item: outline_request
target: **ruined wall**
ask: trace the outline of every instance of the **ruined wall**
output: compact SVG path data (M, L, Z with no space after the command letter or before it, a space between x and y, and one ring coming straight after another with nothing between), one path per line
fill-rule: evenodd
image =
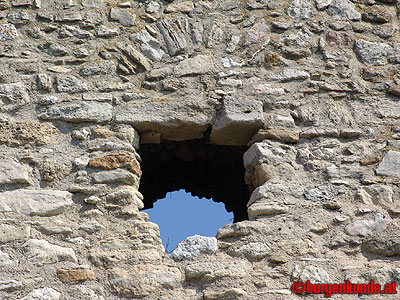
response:
M400 194L399 189L400 167L400 51L398 0L249 0L205 1L21 0L0 0L0 299L89 299L93 300L134 299L299 299L289 288L294 281L367 283L371 280L382 283L400 282ZM248 203L249 220L226 225L217 232L217 247L212 240L202 240L188 252L166 254L159 237L159 230L142 211L144 198L138 191L141 174L139 150L141 144L194 140L209 144L231 146L249 146L243 158L246 182L252 193ZM366 299L398 299L393 295L373 295ZM358 299L357 295L342 295L334 299Z

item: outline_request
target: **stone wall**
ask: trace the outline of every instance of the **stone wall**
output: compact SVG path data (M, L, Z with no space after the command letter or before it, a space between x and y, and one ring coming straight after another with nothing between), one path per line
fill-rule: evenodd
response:
M294 281L367 283L371 280L381 283L400 282L400 188L400 72L399 4L397 0L255 0L197 1L31 0L0 0L0 298L9 300L60 299L112 300L117 299L252 299L299 299L289 289ZM249 146L243 158L246 182L252 193L247 205L249 220L226 225L217 232L216 240L196 238L171 255L166 253L160 240L158 226L148 221L148 214L141 212L143 197L138 191L141 174L139 149L142 144L193 140L216 145ZM398 299L393 295L373 295L364 299ZM355 295L341 295L334 299L360 299Z

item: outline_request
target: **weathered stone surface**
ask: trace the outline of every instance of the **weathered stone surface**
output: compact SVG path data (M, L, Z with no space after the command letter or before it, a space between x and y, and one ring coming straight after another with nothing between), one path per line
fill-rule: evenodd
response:
M356 9L353 3L348 0L334 0L329 6L329 7L327 11L328 13L336 18L343 18L354 21L358 21L361 20L361 15Z
M21 300L39 300L37 299L44 300L59 300L61 294L53 288L46 287L44 288L36 289L34 290L26 296L20 299Z
M57 276L60 281L64 283L69 283L73 282L91 280L95 280L95 274L93 270L87 269L58 269L56 273Z
M316 0L315 3L316 6L318 10L323 10L327 8L332 2L334 0Z
M400 152L389 150L383 158L376 170L376 174L378 175L385 176L400 177Z
M157 101L155 98L152 102L130 102L120 106L117 110L115 120L120 123L128 123L135 127L140 133L152 131L161 132L162 139L179 141L191 139L201 138L211 123L214 115L214 110L216 103L212 101L196 100L189 99L184 101Z
M300 133L295 130L285 129L276 128L272 129L263 130L265 129L260 129L252 139L250 143L253 144L251 143L259 142L265 139L272 139L287 143L297 143L299 139L299 134Z
M110 14L110 18L117 21L121 24L125 26L132 26L135 24L136 16L136 15L126 10L117 8L112 8Z
M18 34L16 27L12 24L1 24L0 27L0 41L12 40L16 38L17 38Z
M0 270L3 269L11 268L16 266L17 264L17 262L12 260L8 254L0 250Z
M375 215L373 220L358 220L348 225L347 225L345 229L347 234L352 235L367 236L372 234L376 232L378 232L378 233L382 231L388 226L391 221L389 218L385 217L381 214L379 213Z
M139 163L133 154L126 152L128 153L113 153L103 157L99 158L95 158L90 160L88 165L93 168L100 168L104 169L109 170L120 168L125 168L134 174L141 176L142 173L140 167Z
M118 50L119 49L124 53L136 63L143 67L146 71L149 71L151 68L150 62L148 61L146 57L131 46L129 44L125 43L119 43L118 45L117 43Z
M57 88L59 92L72 93L80 93L88 91L88 88L86 82L82 81L75 77L71 75L72 76L58 76L56 80L57 84Z
M225 97L224 99L222 108L217 112L217 117L212 127L210 138L211 142L218 145L246 145L257 131L263 125L262 102L254 100L248 100L243 98L229 97Z
M160 61L165 53L161 48L161 45L159 41L150 35L147 31L143 30L138 33L134 34L133 33L130 37L131 40L136 41L140 43L140 49L145 56L154 61Z
M56 245L50 243L45 240L33 239L29 239L23 246L28 261L32 262L36 264L42 264L55 263L61 261L65 261L77 263L77 259L73 250L73 249Z
M174 26L172 22L169 18L165 18L157 23L157 26L164 38L167 48L169 55L174 56L182 53L186 50L187 44L185 39L182 33L177 26Z
M12 161L0 161L0 185L8 184L12 185L13 184L30 184L31 181L29 177L29 169L26 167L20 164L16 163Z
M182 1L180 2L173 2L168 5L165 10L166 13L181 12L187 13L191 12L194 8L194 6L193 1Z
M186 281L196 280L213 281L217 279L225 277L238 278L244 277L247 271L247 267L245 263L241 261L230 261L226 262L216 261L214 262L210 262L198 263L190 264L185 267L185 271Z
M138 177L127 170L119 169L118 170L106 171L99 172L94 174L93 177L95 183L115 183L134 184L138 184Z
M107 27L103 25L100 25L97 29L96 34L98 37L105 38L110 38L116 36L118 36L120 33L118 29L112 28Z
M105 103L90 101L85 102L81 102L69 104L61 104L57 106L54 106L47 108L46 112L39 115L40 118L46 120L60 120L72 122L95 122L100 123L112 120L112 107L109 103Z
M142 264L144 265L139 265L132 268L128 271L117 269L112 270L112 273L110 281L112 287L115 292L125 297L137 297L141 298L156 292L162 289L173 289L180 285L183 281L183 275L177 267L169 267L157 265Z
M385 256L389 256L400 255L400 245L399 224L397 223L389 226L384 230L374 234L367 239L368 240L363 241L362 247L365 251L376 254Z
M211 56L203 55L198 55L198 56L191 58L186 59L179 63L174 69L175 74L178 76L197 75L201 74L205 74L212 71L215 67L214 66L213 58Z
M362 62L370 66L379 66L387 64L387 57L389 52L391 48L388 44L371 42L364 40L360 39L355 42L355 51L359 56Z
M284 69L283 72L276 74L272 74L268 76L268 80L275 81L286 82L296 80L305 80L310 78L310 74L304 71L293 69Z
M105 75L111 75L115 73L116 71L116 65L115 63L110 61L106 61L106 62L97 63L87 64L81 69L80 70L80 75L84 76Z
M16 82L18 83L0 84L0 98L2 105L0 108L0 111L8 111L13 110L19 108L24 105L30 103L30 98L27 92L26 93L26 88L23 82Z
M0 243L4 244L10 242L23 239L29 236L29 227L27 226L18 226L18 227L6 224L0 224Z
M174 259L179 261L181 260L192 259L196 258L200 254L206 253L210 254L215 253L218 248L217 239L213 237L207 237L196 235L187 238L183 241L178 244L176 248L172 251L171 255Z
M64 191L42 190L17 190L0 193L0 212L9 212L20 213L33 216L50 216L60 214L73 204L71 199L72 195L68 192Z
M311 5L308 1L304 0L292 0L290 4L288 9L287 10L287 14L291 17L297 19L307 19L311 17L313 13L312 12L312 7Z
M6 123L0 123L0 144L4 144L10 146L15 146L24 145L30 143L40 145L48 144L51 140L51 138L61 133L53 126L51 124L34 122L8 122Z
M329 275L324 269L313 266L306 266L300 275L299 279L301 282L305 282L309 280L309 281L314 284L321 283L327 284L325 283L331 283L332 281Z

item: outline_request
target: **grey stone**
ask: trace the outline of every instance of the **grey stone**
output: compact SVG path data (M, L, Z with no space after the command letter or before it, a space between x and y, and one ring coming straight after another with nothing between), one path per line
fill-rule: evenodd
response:
M332 283L332 281L329 275L324 269L313 266L307 266L307 268L306 266L300 275L299 280L299 281L304 282L308 281L308 280L313 284L323 283L324 284L328 283Z
M54 289L49 287L45 287L45 288L36 289L34 290L26 296L18 300L59 300L61 294L57 291Z
M79 72L81 76L85 76L104 75L112 75L116 73L116 71L117 67L115 62L109 61L104 61L100 63L92 63L84 65L83 68L81 68Z
M266 243L260 242L254 242L250 243L247 243L231 253L235 256L244 256L248 258L255 259L261 259L267 256L271 253L271 248Z
M320 188L315 188L308 191L305 195L305 199L316 202L319 201L325 201L332 200L333 196L331 192L325 187L318 187Z
M13 291L19 289L20 289L24 286L22 282L14 280L1 280L0 283L0 291Z
M130 58L135 62L141 66L147 71L149 71L151 68L150 62L148 61L146 57L131 46L127 43L119 43L118 45L117 43L118 50L119 49L123 52Z
M69 51L65 47L55 43L48 42L40 47L42 50L43 51L50 55L58 57L59 56L65 56L69 54Z
M136 16L137 15L133 14L126 10L117 8L112 8L110 14L110 18L117 21L121 24L125 26L132 26L135 24Z
M25 12L18 12L14 13L10 13L7 15L7 19L9 23L16 25L22 25L27 23L30 22L30 18L28 14Z
M182 260L193 259L203 253L212 254L216 252L218 248L217 241L216 237L207 237L196 235L187 238L183 241L178 244L176 248L172 251L171 255L173 259L178 261Z
M100 8L105 7L105 4L103 0L83 0L81 3L83 7L92 8Z
M130 171L118 169L118 170L103 171L94 174L93 177L95 183L122 183L132 185L138 185L138 181L139 181L138 177L130 172Z
M0 243L4 244L5 243L12 242L14 241L23 239L29 236L30 229L29 226L23 225L19 225L18 227L6 224L0 224Z
M264 19L262 19L256 23L252 28L247 31L246 41L245 45L248 46L254 43L263 44L268 44L269 40L270 40L268 34L267 36L267 32L269 32L269 27L266 23Z
M110 28L103 25L99 25L96 31L96 35L99 37L106 38L115 37L113 36L118 36L120 33L118 29Z
M192 11L193 11L194 7L193 1L189 0L191 1L176 1L172 3L168 4L168 5L165 10L166 13L181 12L188 13Z
M198 56L191 58L186 59L180 62L174 69L175 74L178 76L194 75L205 74L215 69L213 59L211 56L203 55L198 55Z
M59 246L52 244L45 240L35 239L29 239L23 246L27 259L31 262L38 264L47 264L60 262L65 261L77 263L77 259L73 249Z
M191 22L191 34L193 46L197 49L203 44L203 37L204 27L202 22L201 21Z
M13 24L1 24L0 27L0 41L12 40L18 37L18 32L16 28Z
M16 163L12 161L1 161L0 159L0 185L8 184L12 185L13 184L30 184L30 180L29 175L28 168L20 164Z
M371 42L364 40L360 39L355 42L355 51L359 56L362 62L367 65L372 66L381 66L387 64L387 59L388 55L391 50L391 48L388 44L384 43L379 43Z
M174 56L182 53L187 49L187 44L184 35L176 25L174 26L169 18L165 18L157 23L157 26L164 38L167 48L169 55Z
M79 228L81 230L83 230L90 234L97 232L103 229L104 229L104 225L103 227L99 222L95 220L90 220L92 221L88 221L80 225Z
M330 5L327 11L328 13L336 18L345 18L353 21L357 21L361 20L361 15L356 9L353 3L348 0L334 0Z
M186 100L176 100L158 101L155 98L153 101L139 102L129 102L120 106L117 110L115 118L117 122L130 124L141 133L154 131L161 133L162 139L179 141L191 139L201 138L208 127L212 123L216 102L209 100L188 99Z
M385 176L389 176L396 177L400 178L400 152L389 150L384 157L378 166L376 170L376 174L378 175Z
M150 1L147 5L146 10L147 13L153 13L157 12L161 9L161 5L156 1L152 0L154 1Z
M61 101L59 99L57 96L45 96L41 98L38 102L39 104L44 105L49 105L54 104Z
M383 231L378 232L372 235L362 242L362 249L368 252L389 257L396 255L400 255L400 243L399 224L394 222L393 226L389 226Z
M354 235L363 236L367 236L372 234L375 232L380 232L384 230L389 224L391 222L389 218L385 218L382 214L378 213L374 216L374 220L358 220L346 226L345 230L347 234L354 236Z
M223 101L223 107L217 112L217 116L211 130L210 140L213 144L226 145L246 145L258 129L262 127L263 123L263 106L262 102L255 100L250 100L243 98L229 97L225 97Z
M80 93L88 91L88 89L87 84L74 76L70 75L66 76L60 76L62 75L58 76L57 76L56 80L57 84L57 88L59 92L74 93Z
M39 115L40 118L46 120L60 120L72 122L95 122L100 123L110 121L112 118L112 108L111 104L91 101L81 102L69 104L61 104L57 106L47 108L45 112Z
M13 261L7 253L3 252L0 249L0 269L11 268L16 266L17 265L16 261Z
M130 36L130 40L136 41L140 43L140 49L145 56L154 61L160 61L165 53L161 48L161 45L159 41L151 36L146 30L143 30L139 32Z
M23 82L16 82L18 83L0 84L0 100L2 104L0 108L0 111L8 111L16 109L26 104L30 103L30 99L25 86Z
M16 190L14 191L9 191L0 193L0 212L9 212L20 213L33 216L48 216L57 215L63 212L74 203L71 201L72 195L68 192L64 191L44 190Z
M333 0L316 0L315 3L317 9L319 10L323 10L327 8L331 4Z
M288 9L287 10L287 14L291 17L297 19L306 19L310 18L313 14L311 5L308 1L304 0L293 0L290 4Z
M286 82L296 80L305 80L310 78L310 77L309 73L304 71L293 69L285 69L280 73L276 74L272 74L267 77L268 80L275 81Z

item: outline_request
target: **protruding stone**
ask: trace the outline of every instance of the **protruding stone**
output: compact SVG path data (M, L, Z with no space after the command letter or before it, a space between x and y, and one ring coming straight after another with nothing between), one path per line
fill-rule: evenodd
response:
M172 257L177 261L196 258L199 255L204 253L209 254L215 253L218 248L217 241L216 237L207 237L196 235L187 238L183 241L178 244L171 254Z
M58 76L56 80L57 84L57 88L59 92L72 93L80 93L88 91L88 88L86 82L80 80L74 76L69 75L71 76Z
M311 5L308 1L304 0L293 0L290 4L287 13L290 17L297 19L306 19L310 18L313 14Z
M23 246L24 251L25 249L27 259L32 262L38 264L43 264L56 263L60 261L67 261L77 263L77 259L73 250L74 249L59 246L50 243L45 240L33 239L29 239Z
M213 125L210 137L210 141L214 144L221 145L247 145L247 144L255 133L263 124L263 106L262 102L255 100L248 100L243 98L227 97L223 100L223 105L221 109L217 114L217 118Z
M348 0L334 0L330 5L327 11L328 13L336 18L344 18L353 21L357 21L361 20L361 15L356 9L353 3Z
M1 24L0 27L0 41L12 40L16 38L18 35L18 33L16 27L12 24Z
M43 113L39 115L40 118L46 120L61 120L71 122L93 122L100 123L110 121L112 118L112 108L111 104L91 101L81 102L69 104L62 104L58 106L54 106L50 107Z
M168 51L169 55L174 56L182 53L186 50L187 44L185 39L182 33L175 24L175 26L174 26L169 18L164 18L163 20L158 22L157 25L164 38Z
M376 173L377 175L386 176L399 177L400 179L400 152L389 150L382 160L377 169L376 168Z
M52 288L46 287L44 288L36 289L34 290L26 296L20 299L21 300L39 300L37 299L44 300L59 300L61 294L57 291Z
M191 58L186 59L180 62L174 69L174 71L177 76L196 75L204 74L210 72L214 69L214 64L213 59L211 56L203 55L198 55L198 56Z
M136 16L135 14L129 12L128 10L116 8L112 8L110 14L110 18L117 21L121 24L125 26L132 26L135 24Z
M9 184L9 185L18 184L30 184L30 180L28 170L28 168L20 164L10 161L0 161L0 185Z
M367 236L372 234L376 232L380 232L384 230L388 225L391 221L389 218L385 218L382 214L378 213L379 214L376 214L373 220L358 220L348 225L345 229L347 234L352 235Z
M74 203L71 201L72 195L68 192L64 191L42 190L28 190L24 189L22 190L9 191L0 193L0 212L9 212L20 213L33 216L48 216L57 215L63 212Z
M0 103L2 103L1 108L0 106L0 111L8 111L16 109L20 107L29 103L30 99L25 86L23 82L16 82L18 83L0 84Z

